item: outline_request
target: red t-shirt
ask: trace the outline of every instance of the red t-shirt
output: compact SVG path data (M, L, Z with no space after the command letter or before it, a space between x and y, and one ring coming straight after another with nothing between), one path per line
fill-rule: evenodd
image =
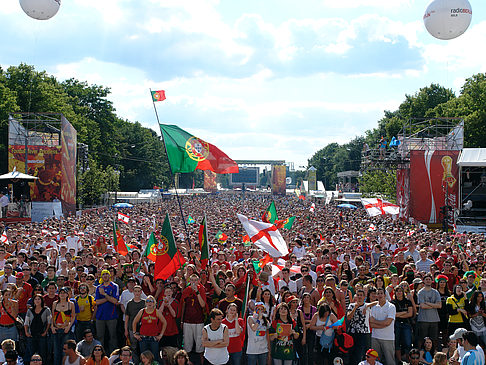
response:
M187 287L182 294L180 305L184 305L183 322L193 324L204 323L204 315L205 309L201 307L199 301L195 292L191 287ZM205 289L202 285L198 284L198 290L203 300L203 301L207 303Z
M18 300L18 303L19 313L26 313L27 311L27 303L30 298L31 298L33 290L31 285L28 283L24 283L22 287L23 291L21 296Z
M56 295L52 298L49 297L48 294L45 294L44 296L44 300L45 306L47 306L52 312L52 306L55 301L59 299L58 294L54 294Z
M175 312L176 313L176 317L172 316L168 307L164 306L162 313L167 323L167 325L166 329L164 333L164 336L171 336L176 335L179 333L176 321L178 307L179 305L178 301L174 299L171 303L170 305Z
M149 314L145 309L144 311L141 318L140 335L143 336L158 336L160 333L161 329L160 323L159 325L160 320L158 319L156 314L156 310Z
M245 332L244 321L242 318L238 318L238 324L242 330L239 336L236 335L236 321L229 322L227 318L225 317L222 322L224 324L228 327L229 339L228 352L233 353L242 351L244 341L245 337Z

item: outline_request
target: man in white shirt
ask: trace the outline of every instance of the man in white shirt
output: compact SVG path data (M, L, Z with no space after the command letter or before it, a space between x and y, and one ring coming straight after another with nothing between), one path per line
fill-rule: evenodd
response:
M2 216L4 219L7 215L7 210L9 202L9 198L8 197L4 192L0 192L0 205Z
M82 248L79 237L75 236L74 233L74 232L70 232L70 234L65 238L68 251L69 251L72 249L74 249L75 253L76 256L77 254L79 249L83 249Z
M297 294L297 287L296 282L290 279L290 272L289 268L284 267L281 272L282 272L282 278L278 283L278 287L279 291L285 286L289 288L289 291L293 294Z
M370 325L372 328L372 347L377 350L380 358L384 361L384 365L395 365L395 350L394 341L395 337L394 328L396 309L394 305L386 300L385 292L385 288L378 288L376 292L378 300L378 304L371 308L370 319Z
M408 256L411 256L414 260L414 262L416 262L420 259L420 255L418 251L416 249L416 243L411 241L408 246L408 250L404 252L404 257L406 260Z

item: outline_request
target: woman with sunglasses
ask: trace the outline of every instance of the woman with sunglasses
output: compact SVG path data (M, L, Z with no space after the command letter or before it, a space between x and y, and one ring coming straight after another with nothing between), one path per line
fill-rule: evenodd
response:
M30 363L33 365L43 365L42 357L38 354L37 353L31 356Z
M109 365L109 359L106 355L105 351L102 345L96 345L93 349L91 356L87 359L86 364L87 365Z
M139 341L140 353L149 350L155 355L157 361L160 361L159 346L159 342L163 336L167 326L167 322L161 312L156 309L155 297L151 296L148 296L145 302L146 304L146 308L140 310L133 320L132 327L135 338ZM140 322L140 328L138 333L137 331L137 327Z
M63 354L63 346L66 341L71 338L71 328L74 323L75 317L75 305L69 299L69 295L70 289L65 287L59 289L59 294L58 292L59 299L53 303L53 311L52 309L53 317L51 327L53 339L54 365L60 365Z
M27 360L35 353L39 353L43 359L47 359L47 339L48 331L51 325L52 319L52 314L50 309L45 305L43 296L39 294L35 294L33 298L33 307L28 309L26 315L24 323L25 333L27 342L25 358Z

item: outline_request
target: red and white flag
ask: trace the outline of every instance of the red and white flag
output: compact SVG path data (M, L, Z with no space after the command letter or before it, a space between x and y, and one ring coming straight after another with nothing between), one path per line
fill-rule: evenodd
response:
M377 228L376 227L374 224L370 224L369 229L368 227L368 231L376 231Z
M388 214L395 215L399 214L399 206L378 198L365 198L367 199L362 198L361 201L364 207L368 211L369 216L373 217L375 216Z
M315 209L315 203L312 203L310 209L309 209L311 213L314 213Z
M129 218L130 220L129 216L122 213L118 212L118 221L128 224L129 222Z
M250 241L273 257L279 257L287 255L289 253L288 246L275 225L259 221L250 220L245 216L237 213L237 216L244 228L250 238Z
M1 244L5 244L8 245L9 243L6 231L4 229L3 233L0 238L0 242Z

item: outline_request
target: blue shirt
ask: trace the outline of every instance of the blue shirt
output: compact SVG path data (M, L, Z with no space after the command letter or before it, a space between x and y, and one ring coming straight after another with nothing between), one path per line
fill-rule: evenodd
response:
M97 306L96 317L97 320L108 320L117 319L118 315L116 305L108 301L104 303ZM102 284L97 287L95 295L95 302L101 299L105 299L105 296L100 294L99 290L102 285L106 294L118 300L119 298L119 289L118 285L113 282L111 282L106 286Z
M465 355L463 357L461 363L461 365L485 365L485 360L483 356L476 349L472 349L472 350L467 351Z

